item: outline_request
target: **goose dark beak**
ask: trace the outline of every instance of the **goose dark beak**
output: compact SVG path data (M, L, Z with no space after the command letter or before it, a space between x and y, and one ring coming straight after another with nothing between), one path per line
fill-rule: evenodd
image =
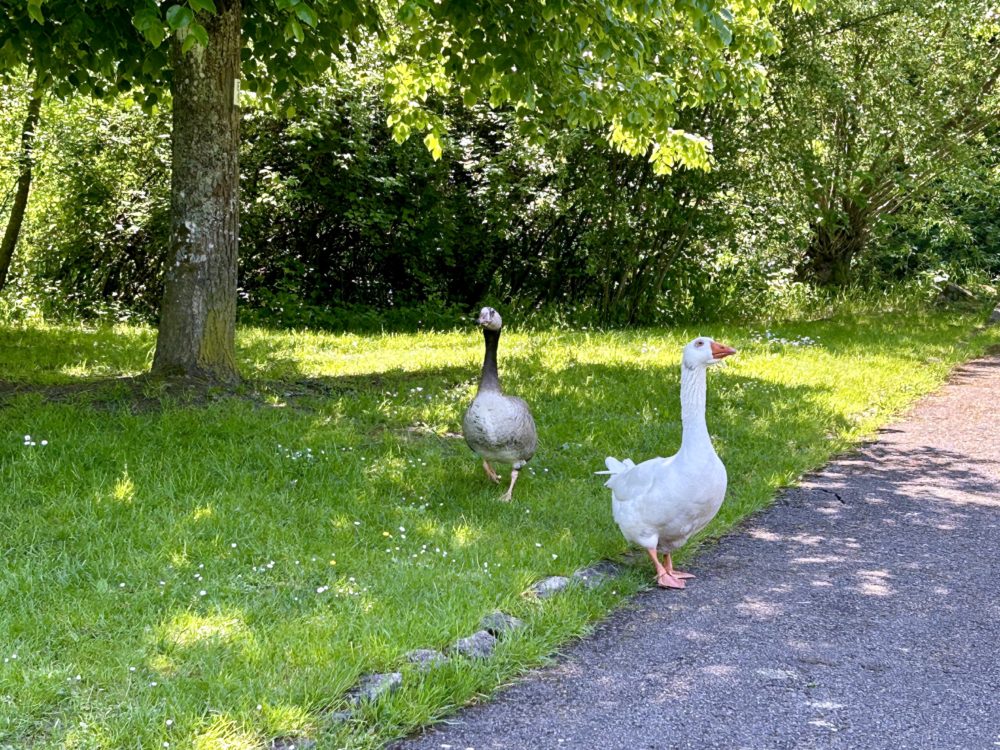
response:
M713 359L717 361L734 354L738 352L734 349L714 341L711 344L711 348Z

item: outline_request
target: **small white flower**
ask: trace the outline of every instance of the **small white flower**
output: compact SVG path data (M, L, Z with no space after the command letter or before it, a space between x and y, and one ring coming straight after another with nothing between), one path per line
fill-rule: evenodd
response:
M172 725L173 724L173 720L171 719L167 719L165 723L168 727Z
M205 590L200 590L199 593L200 596L205 596L207 595L207 591Z

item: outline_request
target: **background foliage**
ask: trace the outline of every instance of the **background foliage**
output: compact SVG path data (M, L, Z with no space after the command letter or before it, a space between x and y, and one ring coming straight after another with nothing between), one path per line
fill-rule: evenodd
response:
M674 126L710 144L713 169L658 174L657 163L618 151L599 128L547 122L547 138L537 138L540 119L513 103L478 104L456 87L429 88L407 121L393 102L401 69L380 47L356 47L316 82L304 88L280 87L245 95L240 311L245 320L268 324L329 327L449 325L472 308L493 300L537 316L608 324L785 315L852 295L883 292L888 286L927 298L948 278L985 291L1000 272L1000 154L997 129L998 17L984 2L890 4L863 0L829 0L808 15L776 10L775 55L758 59L771 84L758 88L757 108L744 109L736 97L695 97L678 108ZM154 320L168 233L169 99L150 109L144 94L126 93L98 101L69 92L64 98L47 94L36 145L37 164L28 217L2 306L7 315ZM4 219L15 178L19 130L30 93L28 72L0 87L0 220ZM419 122L441 137L397 142L401 122ZM429 31L402 33L397 44L426 45Z

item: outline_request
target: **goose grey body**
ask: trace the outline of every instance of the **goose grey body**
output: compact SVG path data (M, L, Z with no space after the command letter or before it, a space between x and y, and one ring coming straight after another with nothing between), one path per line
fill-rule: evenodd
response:
M473 451L488 461L497 461L513 464L515 469L520 469L535 453L537 446L537 436L534 421L527 405L522 399L493 390L480 391L463 416L463 432L466 442Z
M494 482L499 480L490 462L497 461L512 464L511 485L502 499L509 501L520 469L533 457L537 447L537 432L529 407L523 399L503 393L499 380L496 357L502 321L499 314L493 308L482 308L478 321L484 330L485 355L477 394L463 416L463 435L470 448L483 459L483 469Z

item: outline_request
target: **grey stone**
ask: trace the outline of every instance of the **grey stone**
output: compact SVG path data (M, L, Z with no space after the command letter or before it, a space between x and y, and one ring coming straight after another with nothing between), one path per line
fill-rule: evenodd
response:
M492 653L495 648L497 642L497 638L486 630L479 630L470 636L457 640L450 650L453 652L471 658L488 658Z
M348 695L348 699L353 705L363 701L373 701L381 696L392 692L402 684L402 674L398 672L378 673L366 675L359 680L358 684Z
M615 577L621 573L621 565L608 560L605 560L575 572L572 577L581 581L586 588L594 588L600 585L606 581Z
M523 621L516 617L497 610L483 617L480 623L480 628L487 631L497 637L501 637L524 626Z
M332 712L327 715L327 719L332 723L342 723L348 721L353 715L351 711L342 710L340 711Z
M530 592L541 598L546 598L565 589L570 582L569 578L562 576L551 576L539 581L531 587Z
M988 322L991 324L1000 324L1000 302L994 309L991 314Z
M281 737L273 739L268 750L312 750L317 745L315 740L302 737Z
M427 670L445 663L448 661L448 657L439 651L432 649L417 649L407 653L405 657L407 661L418 666L422 670Z
M938 305L961 304L977 304L976 296L970 291L952 282L947 282L941 289L935 301Z

